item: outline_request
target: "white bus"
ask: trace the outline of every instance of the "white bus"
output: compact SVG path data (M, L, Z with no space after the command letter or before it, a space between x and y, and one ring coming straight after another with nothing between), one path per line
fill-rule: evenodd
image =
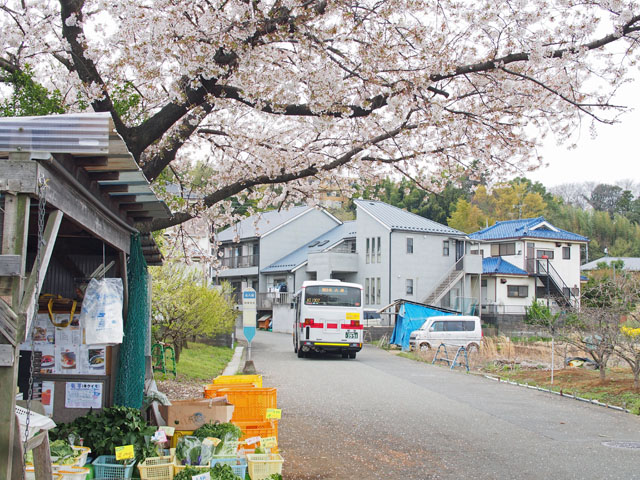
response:
M341 353L343 358L355 358L357 352L361 350L363 342L363 309L362 302L363 288L360 284L342 282L338 280L325 280L321 281L305 281L295 296L293 306L296 310L293 331L293 340L294 352L302 359L309 351Z

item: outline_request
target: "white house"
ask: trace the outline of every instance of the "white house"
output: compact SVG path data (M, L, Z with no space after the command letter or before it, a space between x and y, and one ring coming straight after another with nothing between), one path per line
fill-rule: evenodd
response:
M534 298L549 298L556 308L578 307L580 296L580 279L581 251L589 242L588 238L555 227L542 217L499 222L494 225L469 235L470 239L479 243L471 249L477 249L483 255L483 275L481 283L481 302L483 306L482 312L488 315L524 315L526 306L531 305Z

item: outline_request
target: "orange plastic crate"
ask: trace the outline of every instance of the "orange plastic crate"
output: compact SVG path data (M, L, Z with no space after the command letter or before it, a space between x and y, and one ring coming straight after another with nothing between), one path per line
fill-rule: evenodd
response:
M225 384L229 385L230 384L234 385L239 384L251 384L256 387L261 388L263 387L262 380L262 375L219 375L213 379L212 384L216 385Z
M277 388L245 388L233 387L231 388L224 388L214 391L210 390L209 393L213 394L217 397L226 395L229 403L235 406L231 421L234 423L239 422L249 422L262 421L266 420L266 410L269 408L277 408Z
M253 384L247 383L249 384L209 384L204 386L204 398L215 398L223 395L218 395L217 392L222 389L234 388L245 389L249 389L254 388Z
M254 422L234 422L243 432L240 441L246 440L244 439L258 436L262 438L269 437L274 437L278 438L278 425L277 421L270 420Z

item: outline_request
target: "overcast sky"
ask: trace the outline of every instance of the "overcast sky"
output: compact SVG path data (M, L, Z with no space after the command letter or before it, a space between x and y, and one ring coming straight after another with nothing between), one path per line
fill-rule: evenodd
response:
M546 188L565 183L581 182L614 183L620 180L630 179L640 183L640 150L638 146L640 139L640 81L625 85L618 94L615 103L624 105L635 110L622 115L618 124L612 125L600 124L596 125L597 137L593 139L589 130L590 122L584 124L577 140L577 149L567 150L566 146L558 146L550 139L542 151L545 162L549 165L527 175L531 180L540 181Z

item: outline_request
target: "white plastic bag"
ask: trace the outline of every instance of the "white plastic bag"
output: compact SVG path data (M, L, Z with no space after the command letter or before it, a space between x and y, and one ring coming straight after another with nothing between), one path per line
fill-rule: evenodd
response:
M122 280L118 278L106 278L102 279L91 279L85 293L82 306L82 320L85 330L85 344L121 344L123 337L123 319L122 315L123 303L123 289Z

